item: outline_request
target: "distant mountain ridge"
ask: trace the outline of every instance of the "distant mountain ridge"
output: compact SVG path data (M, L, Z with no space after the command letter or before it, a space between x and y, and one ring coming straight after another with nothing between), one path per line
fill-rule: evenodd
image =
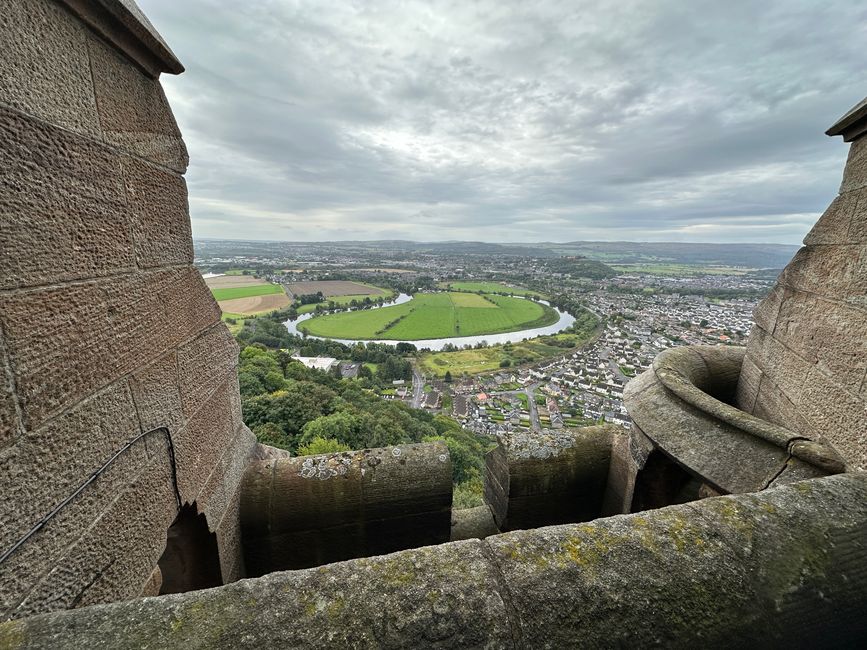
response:
M416 253L439 255L503 255L541 258L564 257L582 257L607 264L668 263L676 264L733 266L761 269L785 267L799 247L795 245L755 243L735 244L666 242L588 241L525 243L498 243L471 241L418 242L406 240L370 240L362 241L306 242L231 240L196 238L195 245L197 254L290 254L294 251L322 249L375 252Z

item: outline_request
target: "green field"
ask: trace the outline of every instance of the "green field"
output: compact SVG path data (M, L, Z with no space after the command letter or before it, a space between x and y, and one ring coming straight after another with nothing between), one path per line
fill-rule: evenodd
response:
M486 348L454 351L450 352L434 352L423 354L418 361L425 372L443 377L448 370L455 378L463 374L472 375L485 372L500 370L507 373L511 372L510 368L501 368L500 364L505 360L516 366L521 364L532 363L569 353L574 348L584 344L591 336L580 337L573 334L557 334L509 344L491 346ZM568 347L554 345L555 342Z
M527 296L538 296L545 299L544 294L521 287L507 285L502 283L492 282L478 282L463 281L457 282L440 283L440 287L450 289L455 291L472 292L497 293L509 293L514 295Z
M272 284L261 284L248 286L228 288L222 288L212 289L212 293L217 301L223 301L241 298L283 293L283 289L280 285Z
M337 313L316 317L299 325L299 329L316 336L356 340L375 339L400 340L417 340L489 334L514 331L551 324L557 321L556 312L549 308L525 299L494 295L475 295L463 293L444 292L431 294L418 294L409 302L379 309Z

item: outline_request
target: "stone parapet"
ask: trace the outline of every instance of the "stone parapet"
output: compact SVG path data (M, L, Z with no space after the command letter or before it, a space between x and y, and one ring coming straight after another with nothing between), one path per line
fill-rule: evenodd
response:
M452 469L448 449L442 441L303 457L267 459L249 464L241 489L241 532L248 575L258 576L271 571L314 566L351 558L367 556L449 541L451 525Z
M574 431L562 430L539 433L515 433L504 436L497 447L486 455L484 497L500 530L511 530L595 519L601 514L610 461L612 441L616 431L615 426L584 427Z
M515 532L334 564L307 570L280 572L214 589L59 612L0 624L0 645L21 650L62 647L95 650L100 648L325 647L701 647L706 648L855 646L867 633L867 600L864 588L867 559L867 475L846 474L787 485L757 494L719 497L635 515L618 516L587 523Z

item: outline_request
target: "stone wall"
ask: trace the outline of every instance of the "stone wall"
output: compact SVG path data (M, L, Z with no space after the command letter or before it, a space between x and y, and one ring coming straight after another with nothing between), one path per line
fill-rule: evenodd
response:
M618 516L587 523L521 531L334 564L307 570L279 572L213 589L54 613L0 624L0 646L21 649L85 648L323 648L346 647L387 648L561 648L642 647L711 648L754 647L858 647L867 632L867 575L867 475L861 473L816 479L752 494L720 497L635 515Z
M499 530L516 530L556 524L591 520L601 516L611 460L612 445L619 428L608 425L587 427L574 431L547 431L542 434L511 433L501 439L499 445L487 454L484 482L484 498L492 513Z
M851 469L867 469L867 138L862 135L867 118L863 102L829 131L829 135L843 135L848 140L853 138L839 193L804 240L804 245L785 269L771 293L758 307L738 389L738 406L751 413L814 439L825 441L834 446Z
M449 541L451 530L452 464L446 443L439 441L304 457L263 460L249 464L241 488L241 533L248 575L252 577L279 570L305 568L353 558L376 555Z
M254 439L241 422L234 341L220 321L220 311L194 265L185 180L187 152L156 75L161 70L182 70L148 24L136 18L137 8L127 0L4 0L0 17L0 297L0 554L8 551L131 439L162 426L171 434L178 471L175 485L167 437L159 432L143 437L113 461L95 481L0 564L0 618L116 600L159 591L159 573L154 571L178 509L176 487L182 501L196 504L217 536L223 580L233 580L244 572L238 543L237 486Z

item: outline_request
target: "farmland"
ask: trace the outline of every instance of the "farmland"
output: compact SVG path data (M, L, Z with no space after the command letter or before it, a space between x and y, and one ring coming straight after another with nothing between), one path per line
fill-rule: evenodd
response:
M206 283L217 301L225 317L238 318L263 313L284 307L290 303L282 287L251 276L224 275L206 279Z
M490 294L481 295L453 292L418 294L409 302L379 309L337 313L314 318L300 324L298 328L309 334L325 337L362 340L368 339L415 340L500 333L547 325L557 321L556 311L528 300Z
M440 286L454 291L473 292L496 293L503 293L521 296L539 296L543 298L546 297L538 292L521 287L494 282L482 282L460 281L456 282L440 283Z
M296 296L320 293L327 298L341 296L366 297L364 296L377 297L387 295L389 291L369 284L353 281L330 280L326 281L316 281L294 282L287 285L292 294Z

